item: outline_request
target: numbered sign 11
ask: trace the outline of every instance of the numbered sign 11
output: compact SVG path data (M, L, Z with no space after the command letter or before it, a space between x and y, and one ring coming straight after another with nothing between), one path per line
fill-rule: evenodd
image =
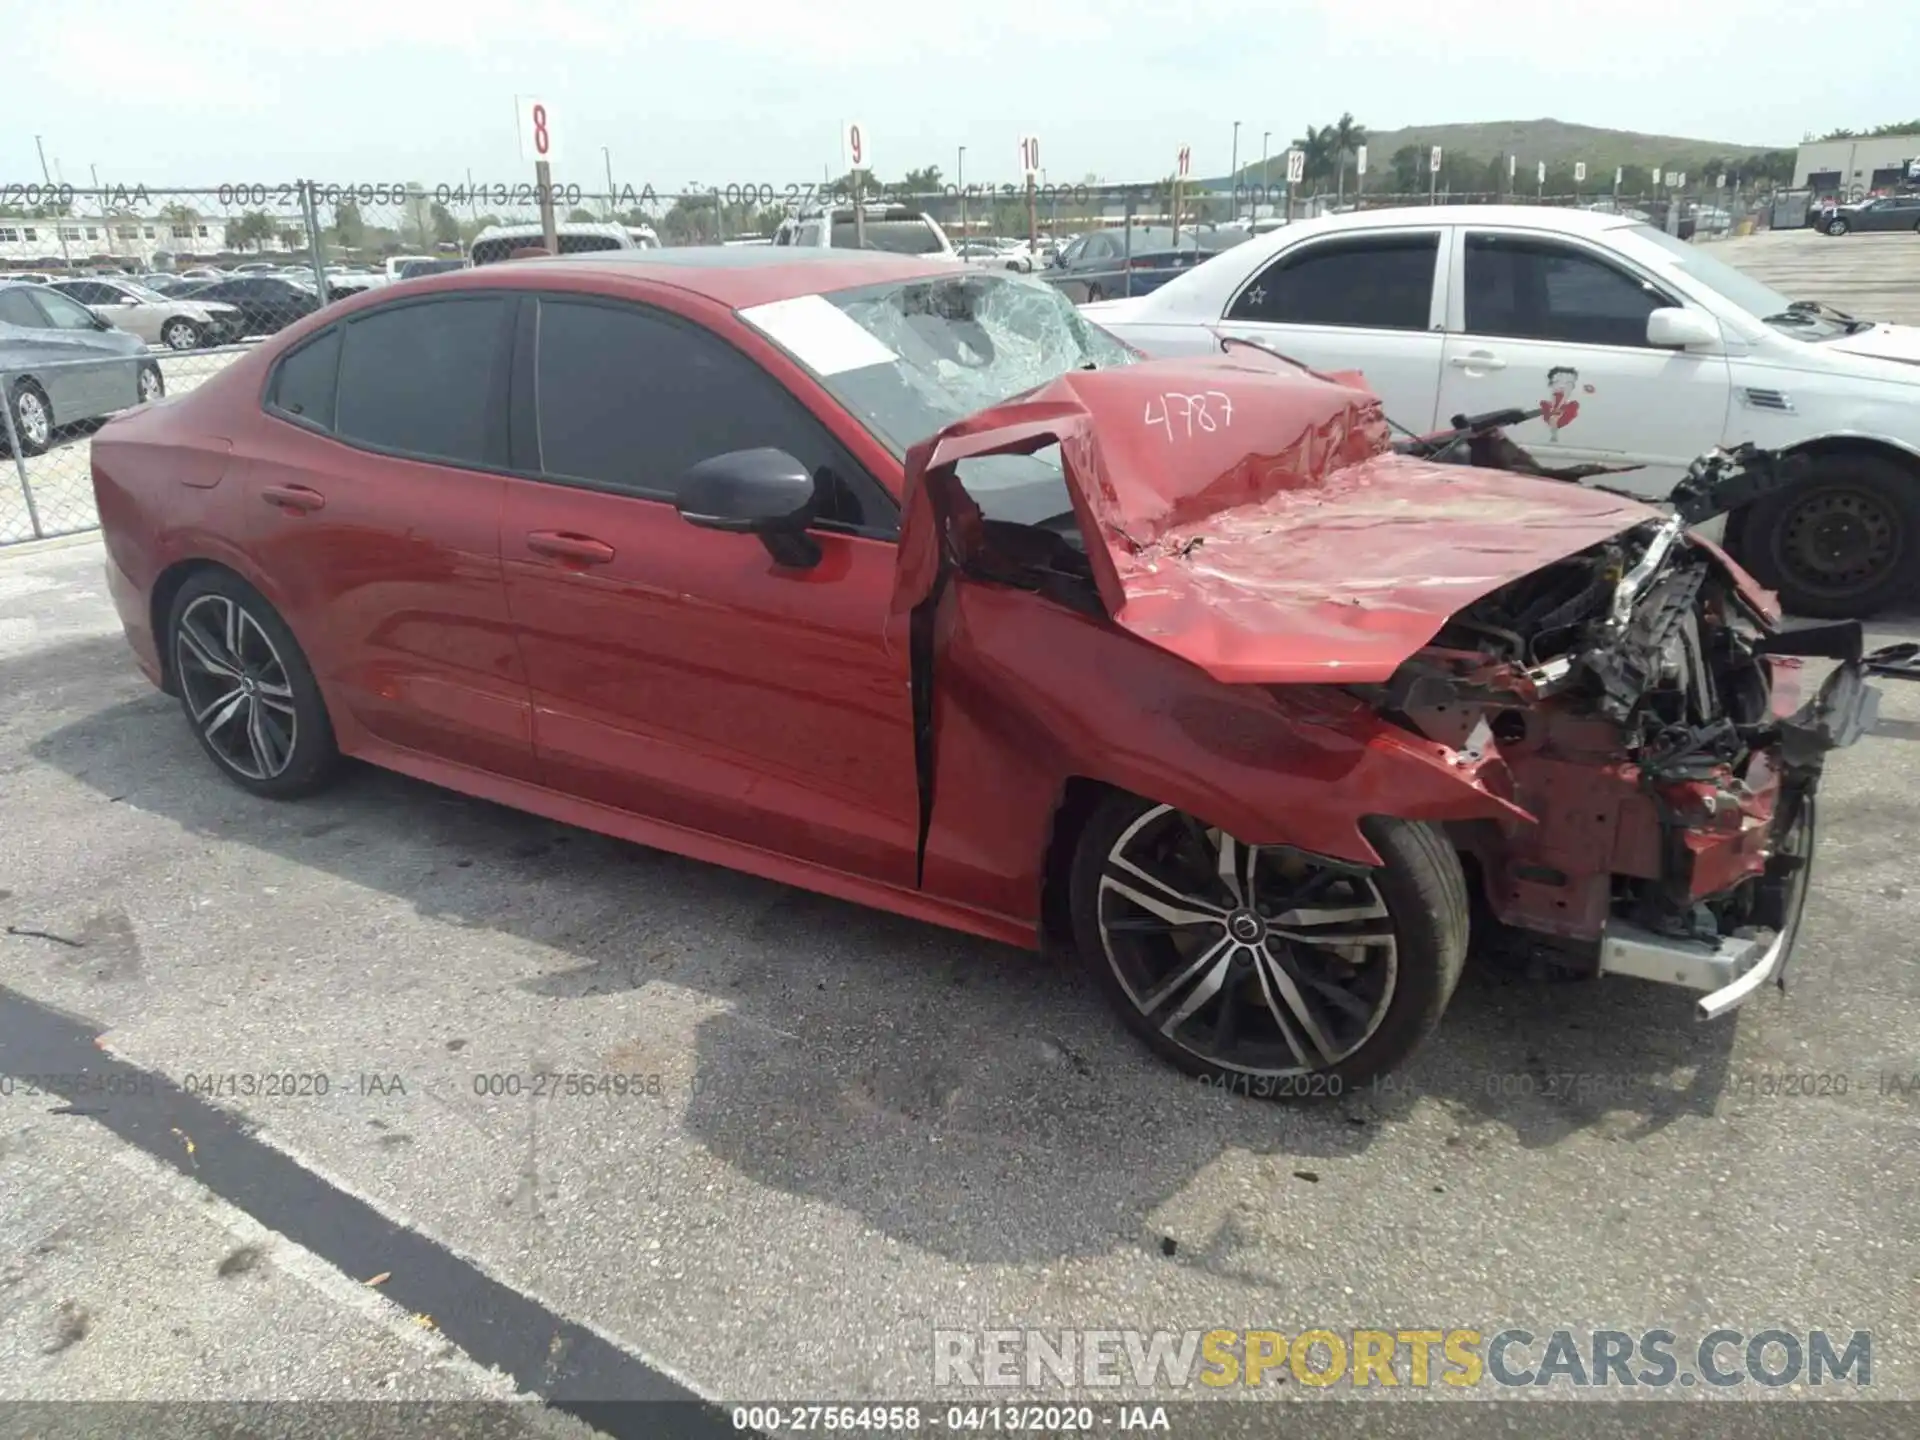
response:
M843 166L846 171L870 171L873 167L870 136L863 122L852 120L844 123L842 127L842 144Z
M530 97L517 97L519 147L521 159L527 162L551 162L558 159L557 140L552 110L541 100Z
M1179 149L1177 159L1177 177L1184 180L1190 176L1191 164L1191 145L1182 145Z

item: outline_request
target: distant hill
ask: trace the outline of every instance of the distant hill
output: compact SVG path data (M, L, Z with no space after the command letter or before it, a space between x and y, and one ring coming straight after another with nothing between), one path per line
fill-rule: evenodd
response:
M1404 146L1441 146L1447 159L1489 162L1511 153L1525 170L1543 159L1552 170L1584 160L1593 175L1619 167L1660 167L1699 171L1711 160L1732 160L1776 150L1793 150L1793 146L1770 146L1659 135L1568 123L1549 119L1413 126L1368 134L1369 171L1385 169L1394 153ZM1272 173L1284 177L1284 142L1275 148ZM1248 181L1258 180L1258 160L1241 168ZM1229 177L1203 182L1207 188L1229 186Z

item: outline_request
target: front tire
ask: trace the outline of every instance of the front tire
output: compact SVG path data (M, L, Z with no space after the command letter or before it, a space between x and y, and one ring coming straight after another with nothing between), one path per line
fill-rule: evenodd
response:
M263 596L230 571L208 570L189 577L174 599L167 630L172 671L184 711L199 743L223 774L253 794L276 799L294 798L322 788L333 776L339 757L325 703L307 660L291 632Z
M1838 237L1848 234L1851 228L1847 220L1836 218L1829 222L1826 228L1826 232L1829 236Z
M45 392L32 381L24 378L15 382L9 398L12 410L13 430L22 455L29 457L43 454L52 442L54 423L51 407ZM0 440L6 439L5 433L0 432Z
M1459 858L1436 827L1385 817L1371 818L1362 827L1384 863L1374 870L1279 847L1249 847L1171 807L1116 794L1091 816L1078 842L1070 885L1076 947L1121 1019L1160 1056L1190 1074L1234 1090L1273 1099L1339 1095L1393 1069L1407 1059L1436 1025L1458 982L1467 949L1470 904Z
M177 352L195 349L206 343L205 330L193 320L178 318L168 322L162 329L162 341L169 349Z
M137 374L137 391L139 404L147 404L164 397L165 391L164 379L158 365L150 361L140 362Z
M1743 561L1762 584L1777 591L1786 610L1816 619L1864 618L1899 600L1910 588L1920 550L1920 479L1892 462L1872 455L1839 455L1817 460L1813 473L1801 483L1756 502L1742 530Z

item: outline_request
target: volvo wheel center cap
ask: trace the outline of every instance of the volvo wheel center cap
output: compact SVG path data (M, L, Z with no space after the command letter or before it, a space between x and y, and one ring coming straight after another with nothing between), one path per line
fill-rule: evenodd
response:
M1242 909L1232 912L1227 921L1229 933L1234 940L1243 943L1252 944L1263 938L1265 931L1265 924L1261 917L1250 910Z

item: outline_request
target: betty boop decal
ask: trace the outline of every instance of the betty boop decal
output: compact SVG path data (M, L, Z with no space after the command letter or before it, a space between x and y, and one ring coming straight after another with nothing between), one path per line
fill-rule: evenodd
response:
M1550 439L1557 440L1559 431L1578 417L1581 403L1574 397L1579 389L1578 371L1568 366L1556 366L1549 370L1547 377L1549 396L1540 402L1540 410L1547 426ZM1593 387L1589 385L1586 389L1590 394Z

